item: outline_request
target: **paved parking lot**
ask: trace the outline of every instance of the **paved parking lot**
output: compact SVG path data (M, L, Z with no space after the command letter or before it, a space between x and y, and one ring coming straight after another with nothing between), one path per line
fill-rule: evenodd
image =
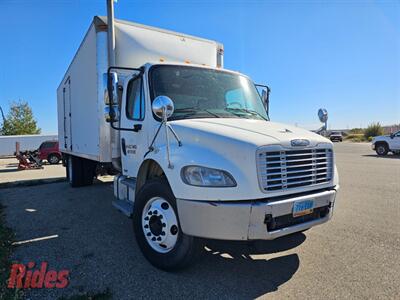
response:
M52 181L60 181L64 179L66 174L65 169L61 163L55 165L51 165L46 162L43 163L43 168L39 169L18 170L18 160L14 157L9 157L7 158L0 158L0 187L4 186L19 185L27 184L27 182L35 180Z
M271 299L304 298L324 299L365 298L397 298L400 294L400 232L399 228L400 208L400 157L376 157L367 144L335 143L337 163L340 175L341 187L332 221L303 233L273 241L248 244L228 242L208 242L199 262L191 268L177 273L168 273L157 270L144 259L135 243L130 220L111 207L112 184L98 182L92 186L72 190L66 182L26 187L0 189L0 201L6 206L7 222L15 231L18 240L58 235L51 239L23 244L16 248L14 259L25 263L47 261L51 269L70 269L70 285L64 290L31 290L30 299L53 299L63 295L70 295L88 291L96 292L109 288L115 299L150 298L238 298L245 299L264 297Z

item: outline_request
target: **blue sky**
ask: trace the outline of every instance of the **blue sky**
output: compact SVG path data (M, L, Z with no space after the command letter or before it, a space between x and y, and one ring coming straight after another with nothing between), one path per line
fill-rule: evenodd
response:
M216 40L223 43L225 48L225 68L239 71L248 75L257 83L265 83L271 86L271 116L273 120L305 127L310 129L320 127L316 114L319 107L326 107L330 114L329 127L334 128L348 128L364 126L375 120L387 125L400 122L400 1L394 1L219 1L140 1L120 0L115 5L116 18L124 19ZM62 0L12 1L0 0L0 104L6 112L12 100L24 99L30 103L43 133L57 133L56 98L56 89L84 35L94 15L106 15L105 0L94 1Z

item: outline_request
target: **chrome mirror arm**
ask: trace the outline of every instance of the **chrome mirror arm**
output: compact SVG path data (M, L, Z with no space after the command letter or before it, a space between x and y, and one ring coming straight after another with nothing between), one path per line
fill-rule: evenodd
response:
M167 123L163 120L162 120L155 134L149 147L147 152L145 153L144 157L146 157L150 152L154 151L154 146L153 146L160 131L162 126L165 125L167 129L166 132L167 136L168 135L168 129L172 132L174 137L177 141L178 142L178 146L181 147L182 145L182 143L175 131L173 129L171 125L167 122ZM169 138L167 137L167 147L168 157L169 167L172 166L169 159Z
M170 159L170 150L169 131L171 131L174 137L177 141L180 148L182 144L176 133L168 122L168 118L173 114L174 110L174 103L169 97L165 96L157 96L152 103L152 110L154 114L161 119L161 123L148 149L149 149L144 156L145 158L150 151L154 151L154 146L153 146L162 126L165 125L166 150L167 152L168 168L173 169L173 165Z
M159 126L148 149L148 152L143 156L146 157L148 153L154 151L154 149L153 144L154 144L157 137L160 131L160 130L164 123L162 122L164 121L162 121Z
M166 123L166 125L170 130L173 134L174 137L178 143L178 146L181 147L182 145L182 143L180 139L177 134L169 123Z
M167 155L168 164L168 168L173 169L173 166L170 159L170 151L169 136L169 132L168 127L169 129L167 122L167 116L165 107L163 107L163 122L165 126L166 145Z

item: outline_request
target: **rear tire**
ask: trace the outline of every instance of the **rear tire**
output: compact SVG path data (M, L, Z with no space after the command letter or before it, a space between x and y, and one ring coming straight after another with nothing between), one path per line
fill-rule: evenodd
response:
M383 156L387 155L388 151L389 151L388 146L384 143L380 143L376 145L376 152L379 156Z
M67 162L67 177L71 187L78 187L92 185L95 173L96 162L78 157L70 155Z
M67 176L71 187L78 187L82 186L82 169L81 165L80 158L73 156L70 155L68 158L67 167Z
M92 185L95 176L95 172L97 164L97 162L90 160L86 159L82 159L83 169L83 185Z
M198 248L198 240L191 236L186 235L182 232L179 221L176 204L176 200L167 182L161 179L154 179L147 182L141 189L136 196L133 217L133 227L138 245L145 258L154 266L162 270L171 271L181 269L190 265L194 260L196 256Z

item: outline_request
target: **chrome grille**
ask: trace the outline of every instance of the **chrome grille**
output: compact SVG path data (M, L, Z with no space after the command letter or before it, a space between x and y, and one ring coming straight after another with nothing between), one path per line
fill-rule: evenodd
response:
M258 152L258 168L260 185L264 191L273 191L290 189L304 186L317 185L327 183L332 179L333 173L333 154L332 149L321 148L294 150L283 150L274 148L275 149L262 150Z

